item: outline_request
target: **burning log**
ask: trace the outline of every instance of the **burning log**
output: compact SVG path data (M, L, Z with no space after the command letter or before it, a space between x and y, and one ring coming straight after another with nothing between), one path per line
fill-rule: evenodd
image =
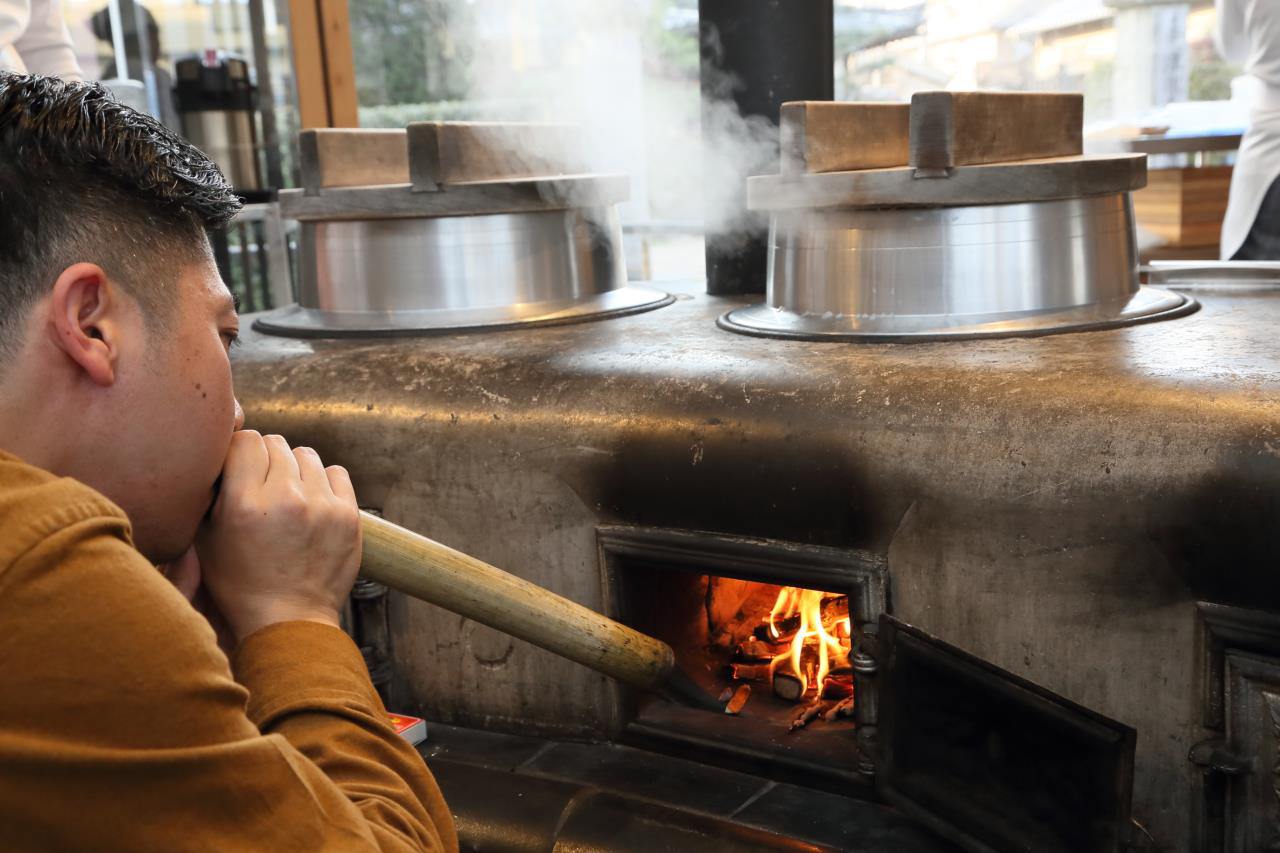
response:
M774 621L773 627L777 634L775 638L767 621L753 629L755 637L765 642L786 643L795 635L803 621L801 613L795 612ZM849 616L848 596L833 596L823 600L820 605L820 618L823 625L833 626L843 623Z
M820 716L833 707L835 703L818 699L804 707L792 720L788 731L793 732L805 727L812 721Z
M803 659L804 673L804 682L806 686L811 685L815 685L815 692L817 692L818 680L817 676L818 664L817 666L816 656L808 646L804 650L806 654Z
M725 714L738 715L745 705L751 694L751 688L749 684L741 684L733 694L725 708Z
M754 637L750 637L738 646L737 653L740 659L749 661L762 662L769 662L779 653L776 646Z
M788 701L799 701L805 691L805 685L801 680L790 672L776 671L773 675L773 691L778 697Z
M745 681L764 681L769 679L770 675L771 663L752 664L742 663L730 664L730 675L734 680Z
M854 689L851 675L847 678L843 678L829 674L823 681L822 688L820 692L823 698L834 700L841 700L852 696Z
M854 711L854 698L852 695L835 703L827 710L823 713L822 718L825 722L830 722L839 717L848 717L853 715Z
M774 626L778 632L778 636L774 637L767 622L756 626L753 630L754 637L762 642L783 645L790 642L798 630L801 620L797 614L778 621Z

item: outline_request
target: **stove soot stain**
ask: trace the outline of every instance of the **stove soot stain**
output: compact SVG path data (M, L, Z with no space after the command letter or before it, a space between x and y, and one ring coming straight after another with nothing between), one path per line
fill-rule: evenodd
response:
M621 523L719 532L873 550L887 547L899 520L911 502L911 487L905 483L875 483L856 461L849 458L849 447L827 446L811 437L761 440L751 436L672 434L654 434L622 442L614 453L591 460L592 476L580 493L605 513Z

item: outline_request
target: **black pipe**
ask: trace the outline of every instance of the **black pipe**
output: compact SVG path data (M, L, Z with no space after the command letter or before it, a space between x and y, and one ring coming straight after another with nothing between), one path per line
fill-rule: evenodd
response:
M762 116L777 126L781 103L794 100L832 100L834 91L833 58L833 0L699 0L700 68L705 139L710 121L708 103L730 99L743 117ZM747 174L778 171L776 150L771 162L742 165L743 171L731 201L742 227L706 235L707 293L715 295L761 293L765 291L767 219L746 215L745 185ZM714 147L704 147L704 157L717 157Z

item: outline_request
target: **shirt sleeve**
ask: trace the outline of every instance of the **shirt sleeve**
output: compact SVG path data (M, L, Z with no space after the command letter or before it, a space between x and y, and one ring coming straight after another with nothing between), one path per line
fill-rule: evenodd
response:
M11 46L26 28L30 13L27 0L0 0L0 71L10 71L16 73L25 73L25 67Z
M0 824L15 849L173 850L323 850L456 851L454 826L436 784L418 754L392 730L353 643L338 629L310 623L287 623L263 629L244 641L235 656L244 684L236 682L207 622L125 540L125 520L91 516L67 523L73 511L63 508L54 531L0 571Z
M60 0L30 0L29 19L23 32L14 42L14 46L29 73L60 77L71 81L82 81L82 73L75 54L70 34L62 13Z
M1229 62L1242 63L1248 58L1249 44L1245 23L1245 5L1248 0L1215 0L1216 21L1214 35L1215 46L1222 57Z

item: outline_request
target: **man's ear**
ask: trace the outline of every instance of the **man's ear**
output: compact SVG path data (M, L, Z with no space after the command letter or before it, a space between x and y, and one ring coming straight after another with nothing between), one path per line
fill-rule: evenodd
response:
M109 280L100 266L88 263L78 263L65 269L54 283L50 303L49 332L53 335L55 344L98 385L109 386L115 381L121 331L120 312L123 307L119 290Z

